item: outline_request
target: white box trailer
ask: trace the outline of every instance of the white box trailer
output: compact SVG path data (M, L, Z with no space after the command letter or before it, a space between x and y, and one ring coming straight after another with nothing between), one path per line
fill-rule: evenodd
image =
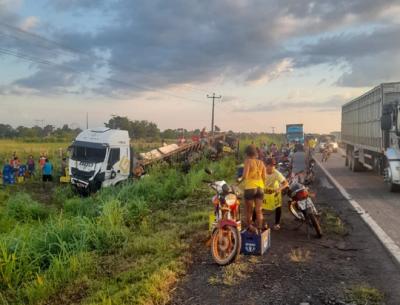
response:
M400 86L400 82L393 83L384 83L376 87L357 98L342 106L342 128L341 133L346 153L346 164L351 170L356 171L367 169L374 170L383 175L391 191L400 188Z

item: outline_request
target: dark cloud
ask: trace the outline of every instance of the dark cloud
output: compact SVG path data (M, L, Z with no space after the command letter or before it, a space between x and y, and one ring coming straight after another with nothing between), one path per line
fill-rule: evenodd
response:
M292 58L297 68L323 63L335 64L346 60L352 69L352 73L344 74L338 85L349 85L356 77L361 84L365 81L357 75L363 63L361 58L368 58L374 50L379 53L387 52L391 57L398 49L400 40L394 41L399 32L397 27L387 23L385 28L366 33L339 35L322 38L315 43L303 45L297 52L285 50L286 43L294 38L300 39L334 30L338 30L350 24L363 25L373 21L386 22L381 15L399 1L349 0L327 1L295 0L269 1L221 0L217 1L155 0L142 1L124 0L117 1L56 0L48 2L56 12L96 11L111 14L113 18L94 32L89 33L59 29L53 29L51 35L74 51L73 58L79 63L78 70L89 75L107 74L100 87L92 89L99 94L111 94L141 91L184 83L198 83L211 81L215 78L228 78L239 82L270 81L279 77L286 71L278 69L285 58ZM61 77L55 72L57 77L43 77L48 70L44 69L44 74L40 71L30 77L17 81L17 85L49 90L51 86L57 88L74 85L80 76ZM11 40L8 46L70 65L74 63L57 49L35 46L35 41L27 45ZM39 85L39 81L30 78L37 78L46 84Z
M323 63L338 64L345 61L351 72L344 72L337 82L337 85L354 87L365 86L372 86L378 83L397 80L400 78L400 73L398 66L400 63L400 58L398 54L400 47L400 25L387 25L384 27L379 27L366 32L336 35L320 39L317 43L305 45L298 54L296 63L298 67L310 66Z

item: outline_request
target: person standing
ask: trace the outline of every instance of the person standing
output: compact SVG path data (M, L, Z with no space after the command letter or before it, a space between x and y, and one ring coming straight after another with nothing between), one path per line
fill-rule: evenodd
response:
M67 176L67 172L66 171L68 166L67 162L67 158L65 157L63 157L61 161L61 169L60 167L61 171L61 176Z
M28 173L30 177L33 176L34 176L35 168L35 163L34 159L32 155L31 154L28 158L27 163L27 167Z
M246 155L246 159L244 163L244 166L242 178L244 182L245 216L246 224L249 230L253 232L257 232L257 229L261 231L263 228L263 221L262 206L264 195L264 182L266 178L266 169L263 161L258 159L257 151L255 145L249 145L245 151ZM255 206L256 221L257 227L254 227L252 222L253 210Z
M10 161L10 165L12 168L14 172L14 176L16 179L19 175L20 161L18 157L17 157L15 152L14 151L13 157Z
M282 190L288 187L288 183L286 179L275 167L276 164L274 158L268 158L266 161L266 168L265 191L266 194L264 209L275 211L275 224L273 228L275 230L279 230L282 210Z
M39 160L39 165L41 170L43 170L44 164L45 166L46 158L43 154L42 155L41 153Z
M52 177L53 167L49 160L49 159L46 158L45 161L45 163L42 169L42 179L43 183L47 182L51 182L52 181Z

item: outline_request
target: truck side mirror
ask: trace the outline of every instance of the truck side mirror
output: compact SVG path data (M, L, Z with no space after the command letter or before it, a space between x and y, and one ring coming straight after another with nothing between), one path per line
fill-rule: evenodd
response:
M396 132L399 137L400 135L400 105L399 105L397 110L397 114L396 115L397 119Z

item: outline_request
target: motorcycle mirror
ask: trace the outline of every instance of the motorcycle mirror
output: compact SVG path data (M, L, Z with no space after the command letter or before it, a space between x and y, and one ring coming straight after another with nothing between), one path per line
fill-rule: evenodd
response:
M211 169L207 168L205 168L205 172L210 175L214 174L213 173Z

